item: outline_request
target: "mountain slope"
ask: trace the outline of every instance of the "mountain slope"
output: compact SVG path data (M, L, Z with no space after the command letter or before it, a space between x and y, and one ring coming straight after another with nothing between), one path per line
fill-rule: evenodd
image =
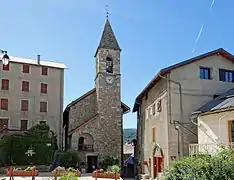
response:
M133 139L136 139L136 129L123 129L123 143L125 144L127 140L131 140L130 141Z

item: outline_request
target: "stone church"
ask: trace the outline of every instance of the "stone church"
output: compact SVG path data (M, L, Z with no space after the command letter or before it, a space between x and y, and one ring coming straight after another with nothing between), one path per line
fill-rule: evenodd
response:
M68 149L74 150L78 153L79 159L86 164L87 172L92 172L92 165L98 166L106 155L112 155L119 158L120 162L123 162L123 115L129 112L130 108L121 101L121 88L120 59L120 54L121 50L115 36L110 23L107 18L104 28L99 45L95 53L96 63L95 88L70 103L66 108L64 112L65 145L65 149L70 150Z

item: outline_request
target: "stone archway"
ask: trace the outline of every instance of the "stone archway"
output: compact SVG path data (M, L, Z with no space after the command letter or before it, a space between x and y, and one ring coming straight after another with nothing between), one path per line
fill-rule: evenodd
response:
M164 157L164 155L163 150L159 144L155 143L154 142L152 149L153 156L155 156L157 151L158 153L159 151L159 156Z
M78 142L78 150L93 151L94 139L92 135L88 133L83 133L79 135Z

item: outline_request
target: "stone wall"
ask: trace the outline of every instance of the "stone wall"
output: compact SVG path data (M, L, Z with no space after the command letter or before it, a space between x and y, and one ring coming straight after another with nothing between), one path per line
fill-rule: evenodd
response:
M86 97L80 101L78 102L74 105L70 107L69 118L69 131L84 123L84 122L89 120L95 116L97 112L96 105L96 94L94 91L93 93Z

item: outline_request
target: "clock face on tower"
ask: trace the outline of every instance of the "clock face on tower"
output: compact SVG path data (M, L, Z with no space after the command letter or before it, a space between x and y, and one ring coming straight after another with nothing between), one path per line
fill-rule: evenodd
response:
M114 77L112 76L106 76L106 81L108 84L112 84L114 81Z

